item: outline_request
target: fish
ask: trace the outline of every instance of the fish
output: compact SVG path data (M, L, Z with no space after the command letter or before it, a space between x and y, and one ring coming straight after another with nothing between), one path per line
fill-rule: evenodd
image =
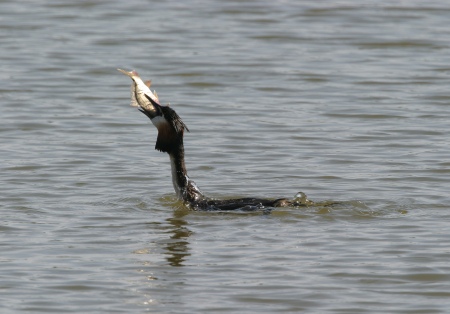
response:
M133 82L131 86L131 106L140 108L150 113L156 114L157 110L153 104L160 105L158 97L155 91L153 94L150 89L151 81L143 81L135 70L129 71L130 72L120 69L116 69L120 72L126 75L131 78Z
M163 106L160 103L155 91L153 94L150 89L151 82L143 82L137 72L133 70L129 72L121 69L116 69L131 78L133 82L131 88L131 106L135 107L149 118L158 130L158 135L155 149L166 152L171 151L174 145L178 145L180 140L182 142L184 131L190 131L175 111L167 105Z

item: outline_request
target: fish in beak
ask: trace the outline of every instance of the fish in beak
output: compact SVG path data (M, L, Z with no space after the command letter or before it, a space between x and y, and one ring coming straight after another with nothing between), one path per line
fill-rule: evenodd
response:
M149 81L144 82L135 70L128 72L121 69L117 69L117 70L131 78L133 82L131 86L131 101L130 105L134 107L138 107L139 110L145 114L151 119L155 117L159 114L159 110L157 108L160 104L156 92L152 93L150 89L151 82Z
M133 82L131 88L131 104L129 105L136 107L149 118L158 130L158 135L155 147L158 150L169 153L175 151L183 142L183 136L185 130L189 132L189 130L175 111L168 106L164 106L160 105L157 95L150 90L150 82L143 82L137 72L133 70L129 72L121 69L117 70L130 77Z

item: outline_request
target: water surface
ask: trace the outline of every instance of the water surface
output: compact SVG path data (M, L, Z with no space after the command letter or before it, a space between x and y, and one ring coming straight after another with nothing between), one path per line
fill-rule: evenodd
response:
M445 313L450 306L449 227L449 199L450 35L448 28L450 5L445 1L374 2L370 1L273 2L229 1L175 3L133 0L125 1L34 1L29 4L6 0L0 3L0 58L1 218L0 297L3 313L37 312L116 313L282 313ZM213 197L292 197L301 190L313 201L341 201L339 206L277 209L269 213L230 213L190 212L174 198L168 156L153 150L157 132L145 116L129 106L129 80L115 68L136 69L146 79L151 79L162 103L170 103L191 130L185 137L188 172L206 194Z

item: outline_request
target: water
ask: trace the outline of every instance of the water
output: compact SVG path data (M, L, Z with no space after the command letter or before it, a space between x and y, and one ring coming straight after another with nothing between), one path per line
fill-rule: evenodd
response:
M445 1L360 1L280 2L230 1L172 3L134 0L130 1L1 1L0 6L0 66L1 210L0 301L3 313L41 312L112 313L296 313L446 313L450 307L449 193L450 35L448 28L450 5ZM115 68L136 69L145 79L150 78L162 102L171 104L191 130L185 137L188 172L205 194L215 197L292 197L301 190L315 201L341 201L339 207L279 208L270 214L189 212L173 196L168 157L154 150L156 131L147 118L129 106L129 80Z

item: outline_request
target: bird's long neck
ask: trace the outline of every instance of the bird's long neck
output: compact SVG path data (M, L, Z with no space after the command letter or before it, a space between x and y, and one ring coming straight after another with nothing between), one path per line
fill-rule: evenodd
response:
M173 185L178 198L189 204L194 204L205 198L193 181L188 178L184 157L184 149L183 138L185 130L189 131L181 119L174 110L167 106L161 106L148 98L151 101L156 113L147 111L141 108L141 111L149 117L158 130L158 134L155 149L169 154L171 162L172 176Z
M186 188L188 181L187 171L186 169L184 155L184 149L183 145L179 145L181 146L177 149L169 153L171 164L172 176L172 180L174 188L178 197L182 198L182 191Z
M196 185L194 181L190 180L187 173L184 156L184 147L182 141L178 145L169 151L168 152L170 157L172 174L172 180L175 191L178 197L186 202L190 203L194 203L204 199L203 195Z

